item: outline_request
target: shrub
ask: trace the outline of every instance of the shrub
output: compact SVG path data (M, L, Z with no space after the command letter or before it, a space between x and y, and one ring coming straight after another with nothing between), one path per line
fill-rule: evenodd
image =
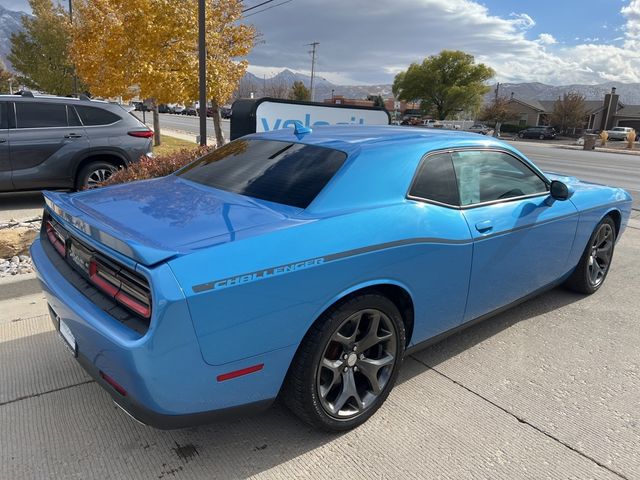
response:
M112 174L101 186L105 186L165 176L172 173L213 149L210 147L198 147L193 149L185 149L172 153L151 158L142 156L139 161L117 171Z

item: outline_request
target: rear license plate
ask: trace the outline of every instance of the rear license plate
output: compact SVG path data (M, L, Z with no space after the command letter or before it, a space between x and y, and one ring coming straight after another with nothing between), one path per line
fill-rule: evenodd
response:
M57 315L60 336L61 336L65 343L71 350L75 357L77 354L77 344L74 336L67 324Z

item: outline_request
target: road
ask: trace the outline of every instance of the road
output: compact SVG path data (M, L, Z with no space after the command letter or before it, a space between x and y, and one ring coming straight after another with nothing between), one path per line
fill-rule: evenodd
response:
M194 116L179 115L173 114L160 114L160 121L161 129L165 128L192 134L195 136L199 135L199 118ZM225 139L229 140L230 136L230 121L227 119L222 119L222 128ZM207 118L207 137L214 137L213 122L212 118ZM152 127L152 117L151 113L147 112L146 117L146 123ZM142 120L142 112L135 112L136 116Z
M634 208L640 209L640 156L635 155L590 151L574 150L555 148L547 144L538 144L530 142L515 141L510 143L522 152L543 170L553 172L575 176L583 180L625 188L634 197Z
M625 154L596 152L562 149L551 143L539 143L516 141L511 143L544 170L575 176L584 180L622 187L628 190L634 199L634 209L640 210L640 156ZM11 218L26 218L39 214L42 207L41 197L40 193L22 193L14 194L0 193L0 223ZM161 126L197 135L198 129L198 119L194 117L166 114L161 114ZM228 139L229 121L223 120L223 126ZM208 118L208 127L213 131L212 121Z
M255 417L226 419L207 426L164 432L137 424L112 405L108 395L81 369L53 329L41 293L3 301L4 287L0 288L0 477L13 480L61 478L103 479L236 479L245 478L268 479L313 478L318 480L419 479L640 479L640 425L638 414L640 387L638 272L640 266L640 218L621 238L608 279L597 294L585 297L558 288L406 358L397 386L379 412L359 429L343 434L326 434L312 430L279 404Z

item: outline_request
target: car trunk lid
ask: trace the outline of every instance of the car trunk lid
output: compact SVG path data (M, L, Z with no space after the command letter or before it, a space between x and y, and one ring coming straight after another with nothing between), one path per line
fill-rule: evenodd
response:
M237 240L239 231L246 233L270 225L286 222L290 216L301 211L300 209L258 200L204 186L172 176L163 178L91 190L74 194L44 192L48 207L61 219L95 240L144 265L152 265L197 248Z

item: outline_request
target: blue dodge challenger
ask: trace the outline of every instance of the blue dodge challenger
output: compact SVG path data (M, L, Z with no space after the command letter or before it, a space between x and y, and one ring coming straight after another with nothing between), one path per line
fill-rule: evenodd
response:
M395 127L320 127L312 130L299 125L294 128L246 136L208 154L168 177L70 194L47 192L42 232L30 249L56 328L77 360L125 412L142 422L161 428L174 428L207 422L219 415L264 408L279 396L297 415L317 428L344 431L365 422L383 403L394 385L405 355L561 283L586 295L600 289L609 271L616 242L626 227L632 204L628 192L541 171L510 145L477 134Z

